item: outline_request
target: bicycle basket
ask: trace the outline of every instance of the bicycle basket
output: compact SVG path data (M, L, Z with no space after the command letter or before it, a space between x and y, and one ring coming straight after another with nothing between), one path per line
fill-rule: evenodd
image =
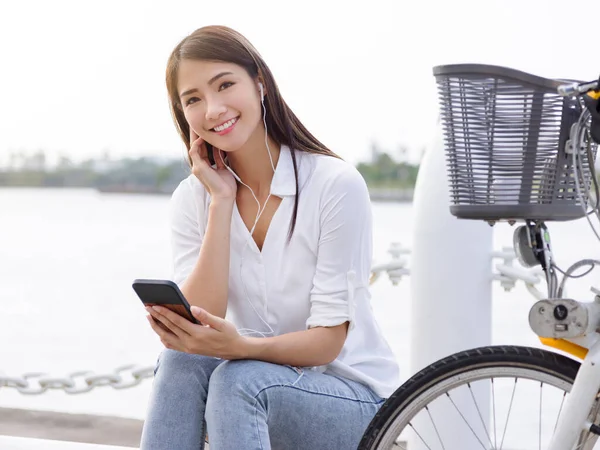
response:
M572 125L578 121L582 110L581 100L575 97L560 97L556 88L565 81L546 79L504 67L472 64L436 66L433 71L437 82L450 188L451 213L460 218L490 220L572 220L585 215L576 187L573 170L572 154L566 151ZM587 155L581 154L585 177L579 176L580 192L587 207L586 186L589 190L591 180ZM592 142L593 157L596 153L596 145Z

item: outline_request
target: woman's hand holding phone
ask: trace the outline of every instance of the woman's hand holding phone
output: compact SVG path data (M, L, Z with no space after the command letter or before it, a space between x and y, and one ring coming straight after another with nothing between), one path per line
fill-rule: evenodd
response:
M226 200L235 201L237 189L237 184L235 179L232 174L225 166L222 159L222 150L212 147L213 158L216 164L216 169L211 166L208 156L208 148L204 140L201 138L190 128L190 148L189 153L192 163L192 172L206 188L213 200Z
M195 306L190 307L192 314L202 325L194 324L166 308L157 306L146 308L149 313L148 319L152 328L159 336L163 345L167 348L188 353L216 357L229 360L244 359L247 354L247 339L239 335L235 326L230 322Z

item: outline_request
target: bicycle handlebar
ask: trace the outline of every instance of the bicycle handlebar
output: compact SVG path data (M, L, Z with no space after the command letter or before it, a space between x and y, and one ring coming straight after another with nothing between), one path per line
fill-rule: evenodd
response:
M583 95L584 103L591 117L590 130L592 140L598 144L600 144L600 77L599 80L583 83L577 83L577 82L561 85L557 88L559 95L566 97L567 96L577 95L578 96Z
M558 91L559 95L563 96L580 95L585 94L591 91L598 91L600 88L600 80L584 83L571 83L562 85L558 87Z

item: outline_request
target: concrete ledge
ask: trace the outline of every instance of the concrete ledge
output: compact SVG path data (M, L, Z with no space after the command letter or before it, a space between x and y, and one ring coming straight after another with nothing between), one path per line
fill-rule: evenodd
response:
M16 437L0 436L0 448L8 450L78 450L131 450L133 447L112 446L93 444L87 444L79 442L75 443L65 441L36 439L30 438Z
M0 408L0 435L14 437L22 437L75 442L100 444L133 448L139 447L143 421L134 419L80 414ZM55 447L46 446L47 440L42 446L24 447L15 447L4 445L4 437L0 436L0 449L25 448L46 448L50 449L67 447ZM74 448L88 448L86 447L68 447L69 449ZM115 447L109 447L114 450Z

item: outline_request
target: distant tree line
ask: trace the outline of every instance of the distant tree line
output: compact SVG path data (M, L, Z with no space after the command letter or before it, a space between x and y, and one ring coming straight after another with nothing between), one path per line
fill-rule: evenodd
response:
M19 153L17 158L12 154L7 168L0 169L0 186L62 187L90 187L105 191L144 192L155 193L171 193L180 181L191 173L185 159L169 160L147 157L112 160L106 155L99 159L90 159L77 163L65 156L60 157L57 164L51 167L47 164L45 155L42 150L30 155Z
M383 149L377 143L371 143L371 161L358 163L357 168L364 178L370 188L392 188L407 189L414 188L418 172L419 166L407 162L408 149L402 145L398 151L398 158L402 161L396 161L392 155Z
M152 157L112 159L106 154L97 159L89 159L76 163L66 156L61 156L54 165L49 166L45 153L41 150L30 154L11 152L7 167L0 168L0 186L61 187L91 187L104 191L127 192L172 193L178 183L191 172L185 159L161 159ZM388 153L373 142L371 149L371 161L358 163L357 168L370 187L377 188L405 189L414 187L419 166L403 162L398 162ZM406 154L406 149L401 147L399 156L402 160Z

